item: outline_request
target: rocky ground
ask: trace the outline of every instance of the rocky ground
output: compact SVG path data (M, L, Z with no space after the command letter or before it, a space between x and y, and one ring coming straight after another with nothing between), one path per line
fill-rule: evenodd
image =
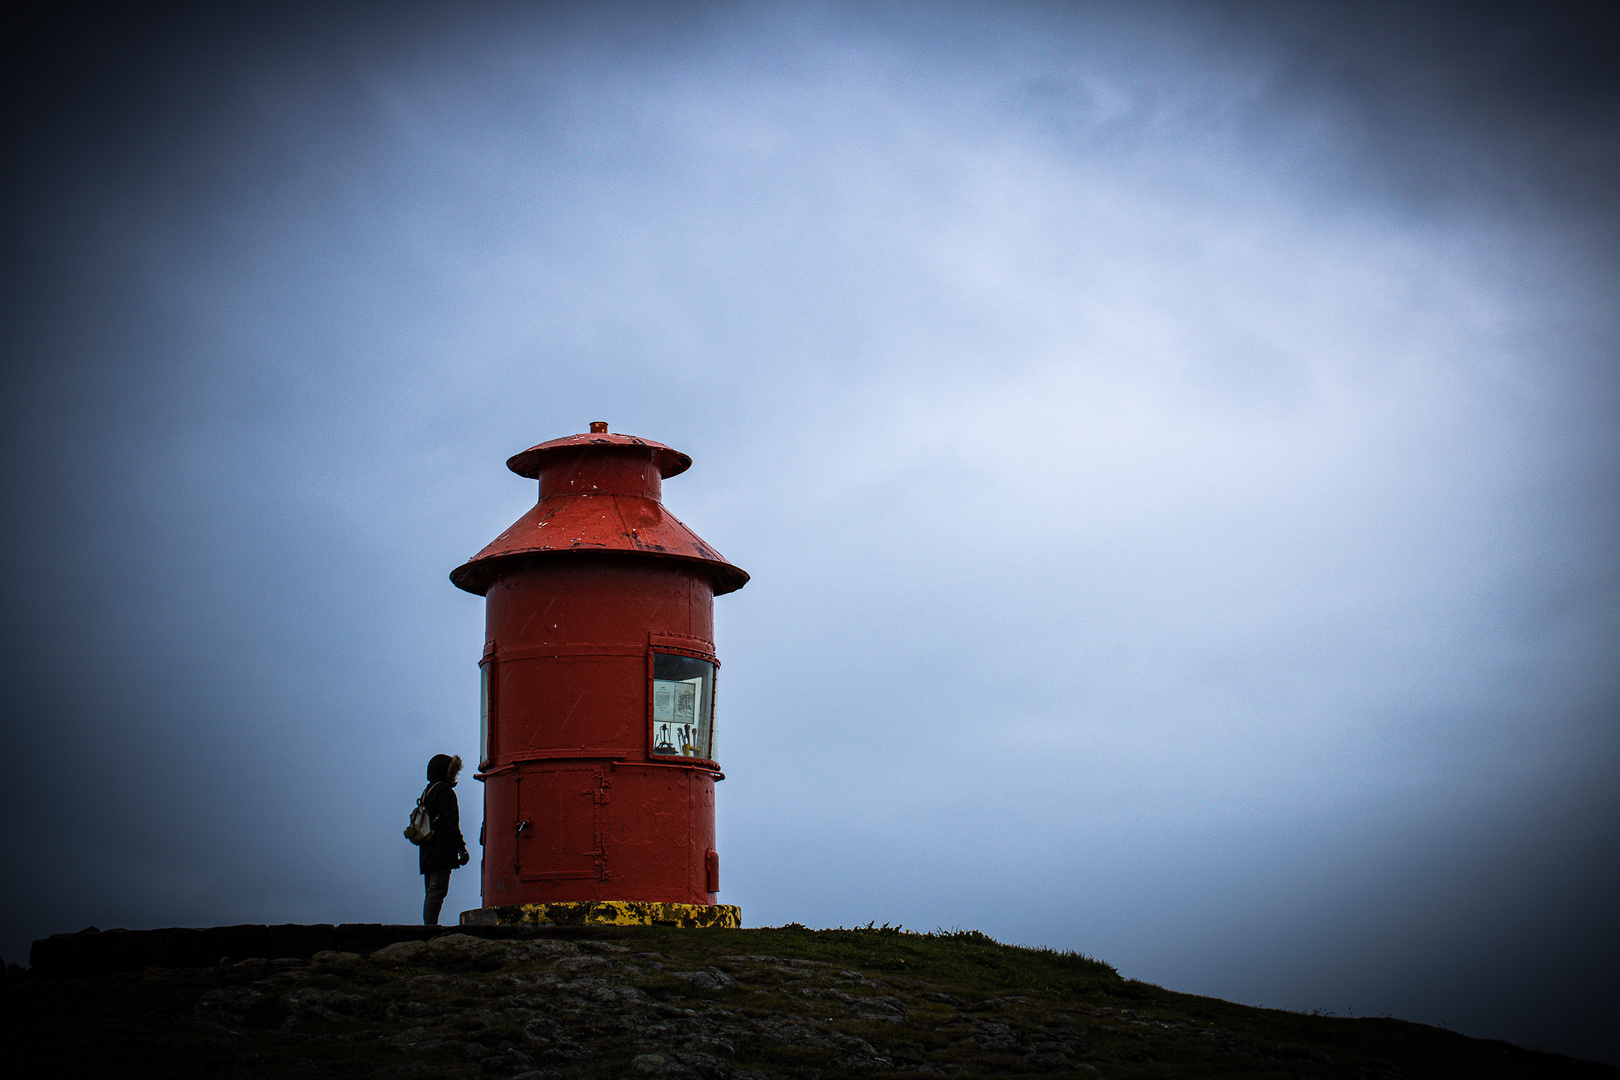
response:
M975 933L914 934L884 929L813 931L800 927L748 930L594 927L536 933L525 940L488 940L451 931L429 941L401 941L368 954L322 951L309 959L229 958L210 968L156 968L90 978L11 977L0 992L8 1072L15 1076L177 1076L442 1078L760 1080L906 1076L1266 1077L1382 1078L1448 1076L1620 1077L1619 1070L1395 1020L1302 1015L1177 994L1119 977L1106 965L1081 956L1007 946Z

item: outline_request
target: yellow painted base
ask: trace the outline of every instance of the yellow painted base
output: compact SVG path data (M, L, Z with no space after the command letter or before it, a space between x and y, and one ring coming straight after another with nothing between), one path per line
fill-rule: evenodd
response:
M698 905L677 903L622 901L598 901L510 905L468 910L461 913L460 924L464 926L515 926L650 925L733 928L740 927L740 908L733 905Z

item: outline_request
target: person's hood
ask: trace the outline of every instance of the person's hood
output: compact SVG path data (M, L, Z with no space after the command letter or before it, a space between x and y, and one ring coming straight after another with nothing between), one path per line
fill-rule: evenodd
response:
M447 782L453 785L462 766L462 760L459 755L455 756L440 754L434 756L428 764L426 774L428 782Z

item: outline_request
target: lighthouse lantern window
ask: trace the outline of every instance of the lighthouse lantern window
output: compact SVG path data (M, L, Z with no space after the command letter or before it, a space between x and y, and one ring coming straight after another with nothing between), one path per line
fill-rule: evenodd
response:
M481 705L480 710L480 741L479 756L480 768L489 763L489 738L491 703L490 682L492 663L487 660L480 664Z
M652 701L652 741L654 755L713 758L713 691L714 665L708 661L680 655L654 652L653 658Z

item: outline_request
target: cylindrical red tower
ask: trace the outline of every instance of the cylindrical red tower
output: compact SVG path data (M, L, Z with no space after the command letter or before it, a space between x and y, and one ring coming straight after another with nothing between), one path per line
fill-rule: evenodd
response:
M609 921L737 925L738 909L717 904L718 855L715 849L714 783L722 777L715 752L713 597L741 588L749 579L662 507L660 482L689 468L690 457L656 442L607 432L606 422L592 422L590 432L545 442L508 459L512 472L539 480L539 503L450 577L455 586L486 597L487 632L481 666L483 691L479 778L486 783L481 909L463 914L466 923Z

